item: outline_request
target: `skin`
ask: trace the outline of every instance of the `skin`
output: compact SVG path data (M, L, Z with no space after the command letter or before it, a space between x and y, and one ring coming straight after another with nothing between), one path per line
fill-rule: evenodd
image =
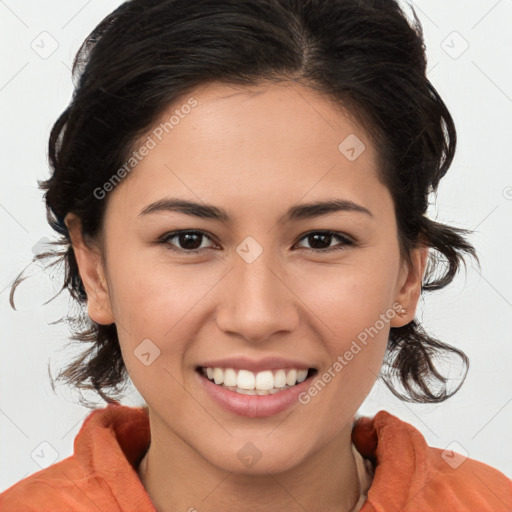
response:
M71 214L66 218L80 272L88 297L88 315L99 324L117 323L124 362L132 380L149 407L152 442L144 464L143 482L158 511L267 510L349 511L360 494L350 437L354 415L372 388L382 364L390 327L404 326L414 318L428 249L413 250L410 265L400 258L396 221L391 194L377 177L377 155L365 131L319 93L296 84L286 83L240 88L216 83L197 89L192 96L199 102L109 195L102 242L84 244L78 219ZM348 350L353 340L399 302L408 313L394 316L318 395L306 405L297 403L284 412L265 418L240 417L213 403L197 381L195 367L206 360L243 355L255 359L274 355L307 361L322 374ZM171 211L138 215L146 206L167 196L212 204L227 211L232 220L228 224ZM356 211L340 211L309 219L279 222L281 216L294 205L335 198L347 199L370 210L372 216ZM183 229L201 230L213 238L199 237L202 252L187 254L177 237L160 244L156 241L165 233ZM330 230L353 237L355 245L346 245L334 236L318 246L325 252L313 252L314 240L303 236L309 231ZM367 149L354 161L349 161L337 148L350 133L364 141ZM162 353L147 367L132 353L144 339L150 339ZM248 264L235 250L250 235L264 250L254 262ZM250 469L242 464L236 454L249 441L261 452L261 459ZM174 105L161 116L167 120L178 106ZM343 245L342 250L327 252L325 248Z

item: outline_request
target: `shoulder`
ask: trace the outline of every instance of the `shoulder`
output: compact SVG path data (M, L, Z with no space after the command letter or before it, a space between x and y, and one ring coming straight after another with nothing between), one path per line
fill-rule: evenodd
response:
M0 494L0 509L11 512L24 511L80 512L102 510L116 511L127 510L153 511L150 500L134 469L135 464L149 442L149 422L145 409L128 407L117 405L110 405L106 408L93 411L85 420L74 442L74 454L67 458L22 480Z
M0 494L0 510L6 510L14 512L21 511L40 511L45 510L49 511L94 510L96 505L91 504L91 498L98 494L96 486L101 486L100 482L94 482L94 475L86 475L74 455L64 460L25 478Z
M385 411L381 411L372 418L368 417L356 418L352 434L353 442L362 455L373 462L375 469L374 479L368 493L367 508L363 508L361 512L369 512L373 510L432 511L468 512L475 510L482 512L510 512L512 508L512 481L499 471L485 464L450 450L445 450L427 445L423 435L416 428Z
M499 511L512 512L512 481L506 475L494 468L482 462L470 458L463 454L447 449L442 449L428 446L425 451L427 467L431 476L431 484L427 486L425 493L435 494L448 498L452 496L456 499L460 510Z

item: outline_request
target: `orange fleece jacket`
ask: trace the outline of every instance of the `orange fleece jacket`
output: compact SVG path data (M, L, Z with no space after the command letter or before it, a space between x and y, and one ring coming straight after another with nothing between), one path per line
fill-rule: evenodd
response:
M374 464L374 478L361 512L512 512L512 481L500 472L485 464L468 458L455 469L446 460L450 461L450 453L444 455L441 449L429 447L418 430L385 411L380 411L373 417L360 417L353 427L352 440L358 451ZM74 454L66 459L27 477L0 494L0 512L52 511L107 512L121 511L156 512L134 468L147 447L150 439L149 419L145 409L112 404L104 408L93 411L85 420L74 442Z

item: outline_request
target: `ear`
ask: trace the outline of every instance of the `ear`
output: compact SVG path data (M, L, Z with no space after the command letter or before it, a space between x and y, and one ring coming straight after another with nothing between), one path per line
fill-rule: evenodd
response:
M395 298L395 303L401 304L402 312L398 309L397 313L390 323L391 327L401 327L411 322L414 318L421 291L421 287L428 257L428 246L422 246L411 251L411 262L404 262L401 272L399 286L399 290Z
M98 324L108 325L114 323L108 288L102 261L100 250L96 247L87 245L84 240L82 232L80 219L73 214L68 214L64 220L69 232L74 253L83 285L87 294L87 307L89 317Z

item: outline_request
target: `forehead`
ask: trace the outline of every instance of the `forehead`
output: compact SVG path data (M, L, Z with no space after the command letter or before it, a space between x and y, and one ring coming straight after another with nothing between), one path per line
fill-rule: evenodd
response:
M185 117L189 119L187 126L193 130L198 145L202 142L213 143L219 150L224 149L242 154L253 147L255 153L263 143L277 154L293 151L304 153L310 150L316 152L323 151L327 156L339 156L338 143L351 134L358 136L372 152L367 135L348 109L328 99L326 95L312 89L292 82L272 83L263 83L259 85L239 86L215 82L198 88L188 96L183 96L162 115L157 125L164 123L170 119L169 115L184 108L187 102L194 98L198 105ZM231 144L236 141L245 144L235 147ZM178 131L173 127L173 132Z
M137 146L152 145L125 181L114 193L131 197L127 204L138 206L161 197L166 193L214 203L219 200L235 202L239 205L259 207L282 202L285 196L289 201L297 202L302 198L312 201L337 192L361 203L378 201L384 190L377 177L377 154L366 133L350 114L318 92L293 82L246 87L215 83L203 86L182 97L166 109L151 129L140 140Z

